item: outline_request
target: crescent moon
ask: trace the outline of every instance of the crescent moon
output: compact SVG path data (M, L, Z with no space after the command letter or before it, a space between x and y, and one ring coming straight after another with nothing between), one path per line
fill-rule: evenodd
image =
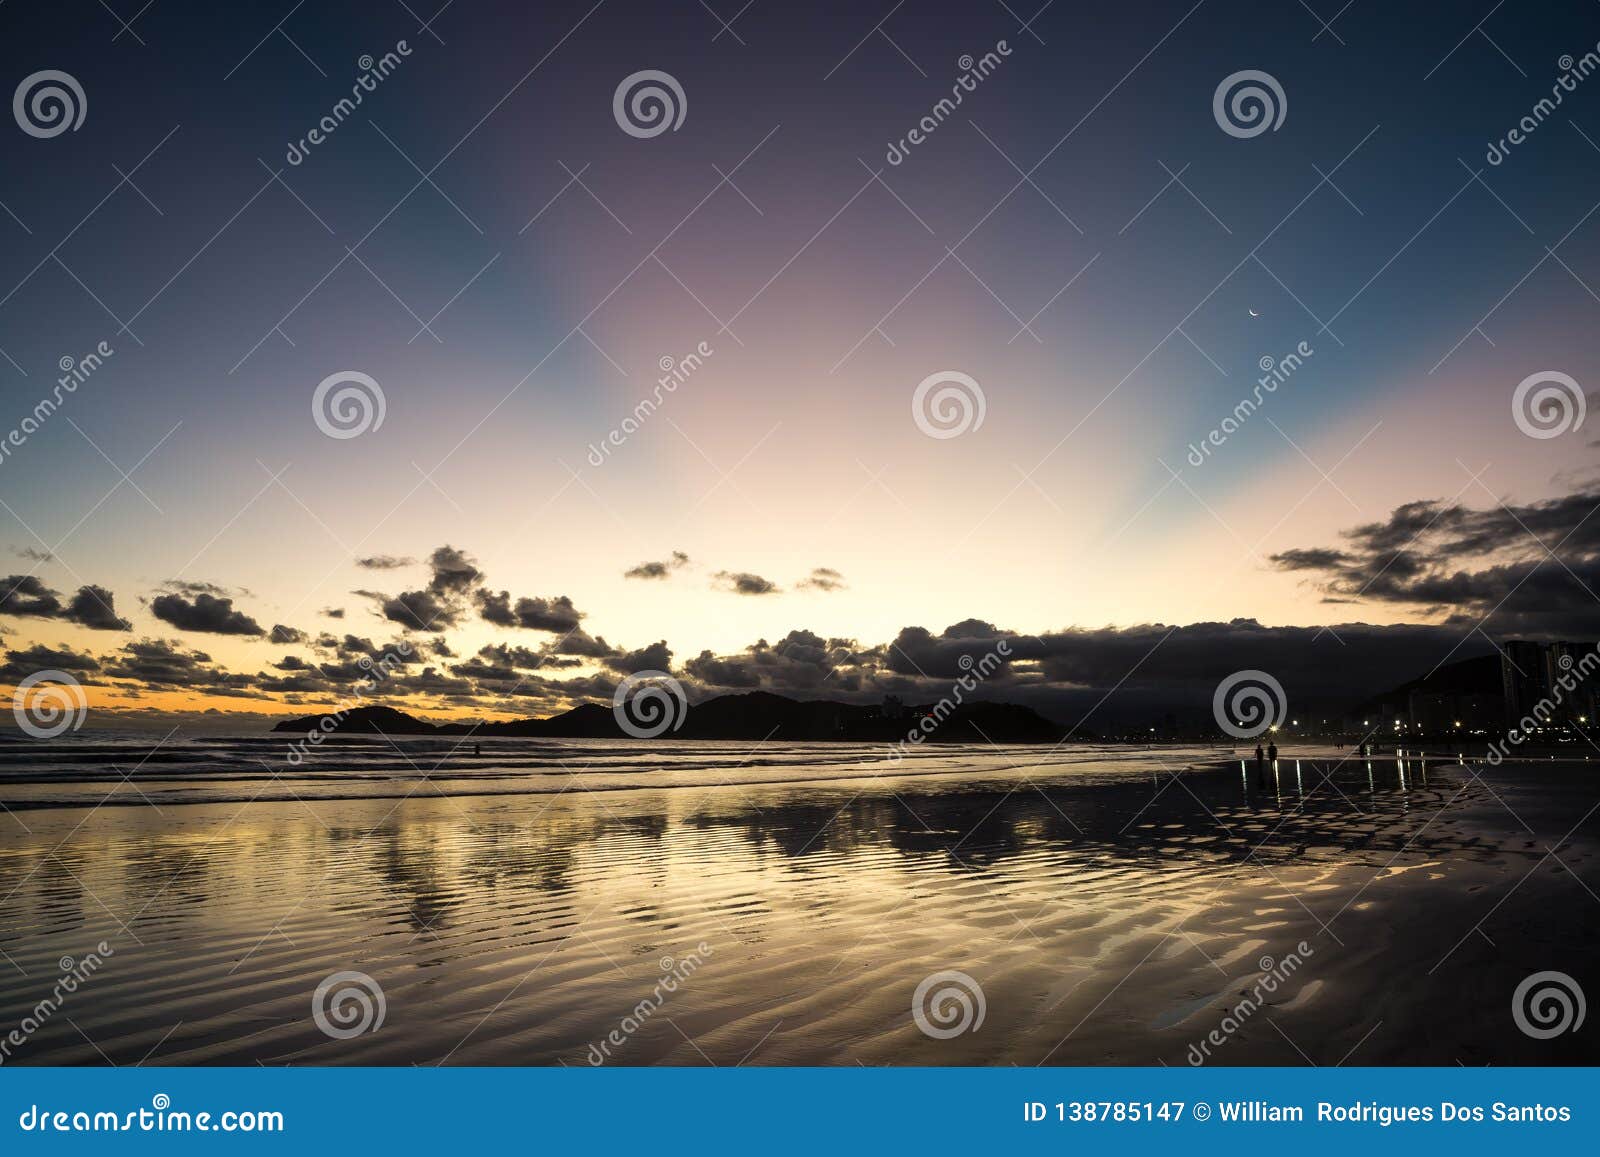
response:
M1252 318L1259 317L1259 313L1253 309L1247 309L1247 311Z

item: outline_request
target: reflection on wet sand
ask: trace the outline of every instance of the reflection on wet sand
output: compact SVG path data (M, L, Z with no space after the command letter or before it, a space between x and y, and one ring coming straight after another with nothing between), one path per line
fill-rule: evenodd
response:
M1447 762L1282 758L1259 779L1244 761L1181 773L1163 763L1096 777L972 756L970 775L626 791L35 810L0 850L0 1033L27 1016L60 958L108 940L116 955L9 1063L518 1063L580 1063L679 960L705 946L699 969L606 1055L610 1063L1179 1063L1270 959L1305 941L1315 954L1267 1010L1215 1051L1210 1063L1334 1063L1353 1050L1352 1063L1562 1063L1597 1059L1579 1036L1541 1043L1521 1036L1509 1020L1510 991L1538 967L1581 973L1592 959L1596 786L1573 767L1480 769ZM939 969L960 969L981 984L988 1014L980 1031L937 1040L918 1029L909 1006L918 982ZM379 1031L331 1040L312 1020L311 994L325 975L351 968L381 984L388 1011Z

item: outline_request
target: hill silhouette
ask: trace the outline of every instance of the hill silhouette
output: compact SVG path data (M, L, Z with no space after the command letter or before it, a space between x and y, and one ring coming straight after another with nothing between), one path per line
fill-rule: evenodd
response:
M904 706L859 705L827 700L795 700L767 691L718 696L690 706L677 729L665 731L659 738L694 739L895 742L924 731L921 721L935 711L934 705ZM387 706L371 705L284 720L271 728L276 734L325 730L323 720L334 719L331 734L460 735L566 738L629 738L610 706L591 702L547 718L434 724ZM1066 730L1023 705L974 701L944 713L925 735L928 742L1054 743L1063 739Z

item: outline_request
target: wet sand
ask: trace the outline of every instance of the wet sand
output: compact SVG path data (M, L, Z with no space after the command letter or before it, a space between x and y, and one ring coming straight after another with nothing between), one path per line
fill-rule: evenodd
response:
M795 1064L1191 1064L1198 1045L1211 1064L1560 1064L1600 1062L1594 1030L1535 1040L1515 1026L1511 994L1529 973L1557 969L1600 993L1599 773L1581 764L1419 767L1349 761L1286 759L1264 788L1236 763L1182 771L1184 758L1103 774L1028 762L1042 753L941 750L903 775L795 783L795 767L755 784L718 765L732 785L362 798L31 807L0 819L0 1037L35 1012L69 956L75 966L103 940L112 952L4 1061L10 1064ZM313 992L330 973L356 970L382 988L382 1026L339 1040L313 1018ZM927 1034L911 1011L919 982L945 969L966 973L981 991L983 1022L948 1038ZM1293 956L1294 969L1242 1017L1236 1005Z

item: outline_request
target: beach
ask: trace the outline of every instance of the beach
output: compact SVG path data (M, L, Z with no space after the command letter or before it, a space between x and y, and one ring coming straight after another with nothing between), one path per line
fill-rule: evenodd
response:
M1513 1019L1513 992L1528 975L1554 969L1594 986L1599 776L1583 761L1511 764L1360 760L1347 750L1288 752L1260 784L1252 766L1213 748L931 746L898 763L851 744L760 750L747 744L489 743L471 760L427 743L357 744L317 769L240 758L238 744L152 746L82 740L85 754L46 761L9 750L0 782L0 1034L35 1018L5 1064L396 1065L1188 1065L1595 1064L1593 1032L1531 1037ZM314 1016L319 983L354 973L368 997ZM40 1018L39 1001L92 953L99 963Z

